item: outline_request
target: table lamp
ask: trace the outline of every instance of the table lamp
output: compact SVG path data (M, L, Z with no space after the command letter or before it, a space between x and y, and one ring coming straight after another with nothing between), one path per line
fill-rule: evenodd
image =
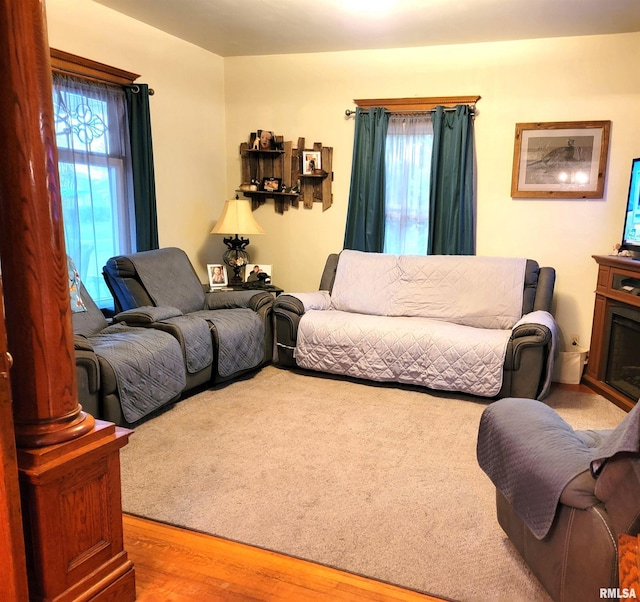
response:
M234 273L229 279L229 285L242 285L241 269L249 262L249 256L245 249L250 240L242 235L264 234L264 230L255 220L253 216L250 201L246 199L241 199L237 198L226 201L220 217L210 234L221 234L236 235L232 238L230 237L222 239L228 248L223 257L223 261Z

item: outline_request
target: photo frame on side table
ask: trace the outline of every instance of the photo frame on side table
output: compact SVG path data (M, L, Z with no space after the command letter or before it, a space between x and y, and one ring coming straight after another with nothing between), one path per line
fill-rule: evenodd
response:
M246 274L246 282L260 282L263 284L268 284L272 282L272 264L250 264L247 265Z
M209 280L209 285L211 289L227 286L228 282L226 266L219 264L207 264L207 272Z
M610 121L586 121L580 122L516 123L511 194L512 198L547 198L570 199L603 198L609 145Z

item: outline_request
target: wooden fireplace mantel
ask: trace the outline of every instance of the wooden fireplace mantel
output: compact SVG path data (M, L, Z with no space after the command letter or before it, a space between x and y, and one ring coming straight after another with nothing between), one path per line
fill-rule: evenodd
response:
M632 291L624 290L619 283L623 278L640 279L640 261L629 258L616 256L599 256L592 256L598 264L598 272L591 340L588 363L583 379L590 387L620 407L628 411L634 407L637 400L632 399L605 382L605 374L608 354L607 339L609 326L608 321L609 310L613 307L627 307L640 309L640 297Z

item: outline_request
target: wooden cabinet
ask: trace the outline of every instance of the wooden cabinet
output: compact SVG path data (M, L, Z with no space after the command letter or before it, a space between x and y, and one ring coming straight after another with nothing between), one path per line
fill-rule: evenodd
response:
M629 258L614 256L593 256L598 264L598 271L589 359L583 380L594 390L624 409L629 410L635 405L637 398L633 398L608 382L607 373L610 357L611 314L620 311L633 314L640 309L640 262ZM632 358L637 364L639 353L631 353Z
M333 178L332 165L333 148L323 147L321 143L314 143L313 149L305 149L305 138L299 138L297 148L293 148L293 143L276 136L275 144L278 150L259 150L252 148L251 142L245 142L240 145L242 183L238 192L251 199L253 211L265 203L267 199L273 199L276 212L282 214L291 207L299 208L301 201L304 208L312 209L315 202L321 203L323 211L332 205L332 194L331 187ZM322 169L316 174L303 174L301 168L303 155L306 150L320 153ZM265 189L264 181L271 181L277 184L277 189Z

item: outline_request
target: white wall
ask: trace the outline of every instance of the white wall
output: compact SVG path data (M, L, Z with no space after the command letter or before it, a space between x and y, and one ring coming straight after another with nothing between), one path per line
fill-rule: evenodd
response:
M326 254L342 249L349 186L354 123L343 115L345 109L354 107L352 99L481 94L476 121L477 181L477 253L481 255L527 256L557 269L555 314L566 338L577 333L585 346L589 344L597 268L591 254L607 254L621 235L631 159L640 155L640 81L636 76L640 34L615 35L393 50L230 58L225 60L226 119L228 195L240 182L239 144L257 129L271 129L295 143L299 136L334 147L334 206L324 213L318 204L311 210L293 209L280 216L274 213L272 201L254 212L267 234L253 238L249 249L255 262L273 264L274 282L289 291L316 289ZM510 188L516 122L575 121L584 120L612 120L606 196L601 200L511 200Z
M179 246L187 252L202 279L206 280L206 265L219 255L217 246L223 246L209 234L222 206L226 189L225 107L223 73L224 63L222 58L100 5L86 0L47 0L46 6L50 46L141 75L139 80L155 90L155 94L150 100L154 152L160 247Z
M317 289L326 254L342 249L351 165L354 120L345 118L344 109L354 107L352 99L480 94L476 130L478 197L477 254L527 256L558 269L555 312L565 337L578 333L584 345L589 343L597 269L591 255L608 253L621 234L631 158L640 156L640 82L635 59L640 51L640 34L630 34L394 50L232 58L224 59L88 0L47 0L50 46L140 74L156 92L151 101L161 246L177 245L185 249L204 281L206 263L219 261L223 250L222 237L208 235L226 199L231 197L240 182L239 146L255 129L271 129L295 143L299 136L334 148L334 206L323 213L319 204L277 215L271 202L254 212L267 234L251 238L249 250L255 262L273 265L274 281L288 291ZM515 122L601 120L613 121L605 196L603 200L511 200L510 188Z

